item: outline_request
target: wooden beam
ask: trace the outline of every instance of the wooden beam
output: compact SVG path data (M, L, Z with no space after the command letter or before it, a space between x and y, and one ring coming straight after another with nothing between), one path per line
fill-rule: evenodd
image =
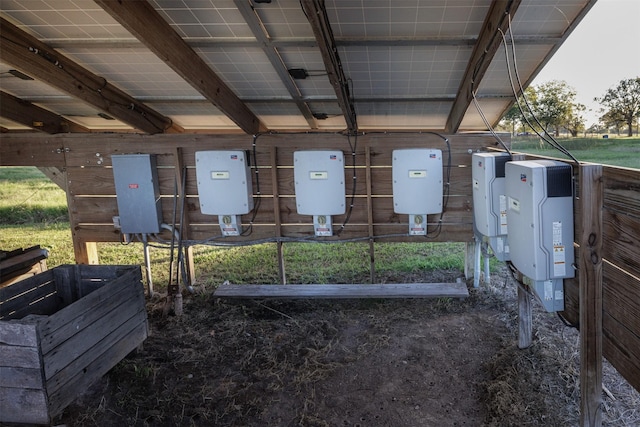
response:
M326 12L324 1L318 0L301 0L300 2L311 26L318 44L329 79L333 87L337 97L337 101L342 111L349 131L356 132L358 128L355 110L352 100L347 79L344 74L337 48Z
M603 231L603 170L601 165L581 165L579 177L580 233L578 243L580 247L578 263L579 267L580 333L580 350L581 365L580 372L581 414L580 427L598 427L602 425L602 385L603 341L603 296L602 253Z
M51 134L67 132L89 132L90 130L59 115L0 90L0 116L32 128L36 130Z
M53 182L64 191L66 192L67 188L67 183L66 170L55 167L38 167L39 170L44 174Z
M461 281L454 283L419 283L397 284L319 284L297 285L235 285L226 283L219 286L214 293L214 297L259 298L398 298L465 298L469 296L468 290L465 283Z
M245 20L255 37L258 47L262 49L284 85L287 89L293 101L305 118L311 129L317 129L318 127L312 112L307 103L302 100L302 94L290 75L286 66L277 48L271 41L267 34L264 26L251 3L245 0L234 0L234 3Z
M182 38L156 10L146 1L95 0L98 4L178 74L223 112L245 132L251 134L255 134L267 129L254 114L206 63Z
M472 93L478 89L483 78L502 42L500 31L507 32L509 21L508 16L516 13L521 0L497 0L492 2L487 14L478 39L475 45L462 80L457 92L456 98L449 114L445 127L445 133L456 133L473 98Z
M6 20L0 17L0 31L2 39L2 61L26 72L36 79L42 81L91 105L97 109L140 130L151 134L160 133L172 130L179 131L172 124L171 120L131 97L101 77L94 74Z

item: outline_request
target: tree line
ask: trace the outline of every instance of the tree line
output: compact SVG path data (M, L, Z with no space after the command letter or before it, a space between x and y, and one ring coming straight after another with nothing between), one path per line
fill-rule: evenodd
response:
M599 114L599 122L587 129L585 114L587 110L586 106L576 101L576 90L564 81L553 80L536 86L527 87L516 103L508 110L501 121L501 125L514 133L526 133L530 131L544 132L558 136L563 130L575 137L582 132L614 131L618 133L626 130L627 136L632 136L634 127L637 129L640 119L640 77L622 80L614 87L608 89L604 95L593 99L600 104Z

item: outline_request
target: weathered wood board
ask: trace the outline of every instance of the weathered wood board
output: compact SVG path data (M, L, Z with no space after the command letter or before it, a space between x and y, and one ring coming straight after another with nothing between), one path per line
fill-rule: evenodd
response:
M92 383L101 377L147 338L148 327L140 266L99 266L67 265L55 268L0 290L0 422L27 424L47 424ZM33 303L38 300L47 304Z
M454 283L413 283L397 284L393 283L385 284L317 284L295 285L245 285L223 284L218 287L214 293L215 297L244 298L321 298L325 299L372 298L465 298L469 296L468 290L465 283L461 282Z

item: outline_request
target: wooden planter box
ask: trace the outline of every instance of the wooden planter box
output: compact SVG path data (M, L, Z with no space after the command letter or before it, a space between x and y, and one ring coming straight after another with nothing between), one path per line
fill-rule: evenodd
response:
M0 289L0 422L34 424L47 424L78 396L144 341L149 334L140 266L108 266L64 265Z

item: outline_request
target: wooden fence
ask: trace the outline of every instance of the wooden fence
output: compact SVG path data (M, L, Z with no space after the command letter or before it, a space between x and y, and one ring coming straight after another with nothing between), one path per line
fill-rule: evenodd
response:
M611 167L605 166L603 170L602 243L602 326L603 354L609 361L636 389L640 390L640 170ZM576 279L565 280L565 311L562 315L572 323L580 326L579 286L580 282L580 270ZM576 230L577 237L581 230ZM582 215L578 210L576 216Z
M180 171L186 168L184 238L199 240L221 235L216 216L200 214L195 167L195 152L201 150L253 150L254 138L246 135L160 135L154 136L97 134L90 137L70 134L40 137L13 135L3 136L0 165L32 165L57 168L67 190L72 232L80 262L82 245L93 242L121 241L120 232L114 228L112 218L118 214L110 155L129 153L147 153L157 155L159 182L163 218L165 223L172 223L176 187L179 194L182 187ZM391 156L395 148L435 148L441 150L447 176L448 150L443 138L429 133L374 133L348 139L340 134L265 134L255 140L256 164L252 163L253 181L254 200L260 200L251 235L244 237L227 237L224 241L256 240L274 237L313 237L312 217L296 213L293 173L293 152L297 150L340 150L344 152L347 213L333 217L334 232L341 228L347 217L355 181L355 193L351 215L338 239L370 238L391 241L425 241L425 237L402 236L408 234L408 215L400 215L393 212ZM496 144L492 136L484 134L450 135L451 158L449 198L444 215L440 234L430 233L429 240L467 242L473 239L472 220L471 153ZM439 215L428 215L429 231L434 230L439 221ZM253 213L241 216L243 225L248 225Z

